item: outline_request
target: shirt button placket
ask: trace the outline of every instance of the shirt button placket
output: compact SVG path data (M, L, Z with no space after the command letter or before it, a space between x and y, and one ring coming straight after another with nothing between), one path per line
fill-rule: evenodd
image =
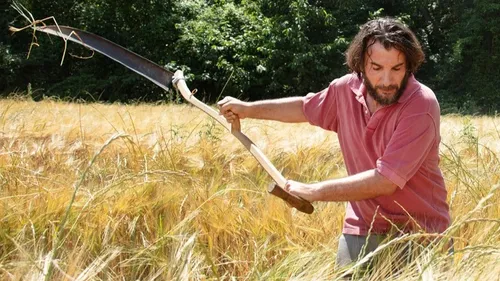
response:
M369 112L367 108L364 109L365 114L365 118L367 122L369 121L370 117L370 116Z

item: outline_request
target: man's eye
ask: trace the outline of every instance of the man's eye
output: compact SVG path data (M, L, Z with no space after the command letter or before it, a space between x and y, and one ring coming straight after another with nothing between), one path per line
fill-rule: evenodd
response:
M373 70L377 70L375 71L382 69L379 67L374 67Z
M398 71L402 68L395 68L392 70Z

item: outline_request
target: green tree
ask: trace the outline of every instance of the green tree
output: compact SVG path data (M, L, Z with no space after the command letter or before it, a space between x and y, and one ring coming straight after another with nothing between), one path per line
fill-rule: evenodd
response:
M336 76L345 72L342 54L348 42L337 26L337 20L323 7L311 5L306 1L242 1L237 5L232 1L217 1L211 5L198 1L183 1L200 3L198 7L200 11L197 17L183 24L181 28L182 35L176 49L183 50L189 59L186 64L190 65L195 78L194 84L217 96L230 80L224 91L225 95L241 96L252 100L257 99L293 95L303 95L310 91L315 91L325 86Z
M472 2L465 1L453 7L454 14L452 16L455 20L453 28L447 30L445 41L447 48L440 53L441 62L437 68L437 76L440 84L437 89L450 101L463 111L473 113L478 111L484 113L492 113L500 109L500 54L500 2L492 0L477 0Z

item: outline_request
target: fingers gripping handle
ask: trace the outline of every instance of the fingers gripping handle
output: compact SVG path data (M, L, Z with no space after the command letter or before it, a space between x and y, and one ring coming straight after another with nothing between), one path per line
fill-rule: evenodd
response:
M268 192L282 199L291 205L291 206L304 213L311 214L314 212L314 208L312 204L306 200L305 200L286 191L278 185L272 184L268 186Z
M234 120L231 124L231 133L240 132L241 130L241 125L239 117L235 114L236 118Z

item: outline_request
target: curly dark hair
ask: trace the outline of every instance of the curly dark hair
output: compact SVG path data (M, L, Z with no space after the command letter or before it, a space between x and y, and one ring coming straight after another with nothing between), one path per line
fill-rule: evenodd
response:
M363 25L360 30L351 43L345 54L348 67L354 72L361 74L364 69L364 65L365 53L370 46L379 41L386 49L394 48L405 54L407 71L414 74L425 59L425 55L419 42L415 35L409 28L399 21L390 17L385 17L372 20Z

